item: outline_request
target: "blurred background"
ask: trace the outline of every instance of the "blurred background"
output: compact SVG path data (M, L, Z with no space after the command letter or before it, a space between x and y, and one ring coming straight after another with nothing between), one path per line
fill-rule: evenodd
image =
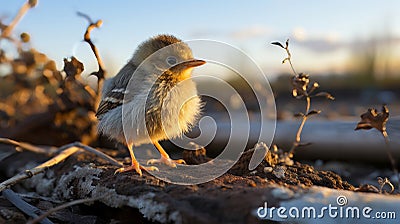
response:
M172 34L184 40L207 39L222 41L241 49L256 62L270 82L275 98L278 122L275 142L284 145L291 145L298 123L293 114L304 110L305 102L291 97L290 68L288 64L280 64L286 55L284 50L270 44L273 40L283 42L289 37L293 63L297 71L308 73L312 81L318 81L323 91L330 92L337 99L332 102L321 99L313 100L312 105L314 109L321 109L322 113L311 120L306 126L304 137L305 141L312 141L317 148L332 148L331 153L316 151L312 147L305 151L304 158L314 158L319 157L345 158L349 155L338 153L338 147L345 153L358 146L362 150L354 152L355 156L369 146L373 150L363 155L367 159L374 160L378 154L385 161L386 155L369 144L377 139L377 145L381 144L378 134L353 131L360 115L370 107L381 107L382 103L389 106L391 117L389 135L399 133L396 121L400 112L400 16L398 12L400 2L395 0L375 1L371 0L357 1L260 1L249 3L241 1L231 1L227 2L211 1L184 2L180 1L98 1L94 0L80 1L40 0L37 6L29 11L15 29L13 35L17 37L23 32L30 34L30 41L22 45L23 49L36 50L35 63L42 63L42 69L51 60L51 72L62 71L64 64L63 58L74 56L85 65L82 75L85 82L94 83L96 78L88 75L97 69L97 62L88 45L82 41L83 31L89 22L75 14L79 11L88 14L93 20L102 19L104 23L100 29L95 29L92 33L92 39L99 50L104 62L108 77L114 76L132 55L138 44L149 37L162 33ZM2 1L0 11L0 20L2 24L9 24L25 0ZM251 96L251 89L237 76L220 73L219 75L240 90L244 96ZM3 57L16 59L21 58L21 54L12 42L0 41ZM224 108L212 99L204 99L208 102L206 112L213 115L225 112ZM0 77L5 77L16 72L15 63L0 63ZM12 117L17 104L13 106L2 101L3 117ZM15 89L2 79L1 90L3 99L7 98ZM246 100L248 110L256 113L259 109L251 97ZM47 103L42 100L35 112L41 112ZM9 133L6 128L12 123L3 121L3 133ZM209 83L198 83L205 88L218 88ZM241 58L231 57L232 63L242 63ZM34 92L40 95L46 88L35 88ZM24 94L20 93L19 98L28 99L29 92ZM234 96L227 96L233 104L236 102ZM37 142L38 138L21 138ZM345 135L347 144L337 145L343 141ZM245 77L253 77L250 70ZM30 101L24 100L18 106ZM242 64L243 69L248 65Z
M280 63L285 56L284 50L268 44L273 41L285 41L288 37L291 42L292 60L297 70L311 74L313 79L319 81L324 89L334 90L339 100L344 93L345 99L367 104L395 103L398 97L397 86L400 80L400 17L396 10L400 7L400 1L388 0L382 2L370 1L338 1L330 2L310 1L304 2L282 1L261 1L248 4L241 1L218 2L212 1L190 2L171 1L167 3L156 1L143 1L135 2L119 1L111 3L104 1L77 1L41 0L38 6L29 12L15 30L15 34L26 32L31 35L31 45L36 49L55 61L58 69L62 68L64 57L75 56L85 65L84 76L96 70L97 63L87 44L82 42L82 27L87 26L87 21L75 15L78 10L91 16L93 20L102 19L104 23L100 30L93 30L93 40L100 50L109 76L115 75L131 56L138 44L149 37L162 33L169 33L177 36L184 40L201 39L211 39L225 42L241 49L259 65L270 81L279 101L285 102L291 98L287 93L290 88L287 78L289 67ZM0 20L7 25L25 0L2 1ZM341 115L354 115L359 113L358 108L351 108L333 103ZM14 47L3 41L0 45L8 55L16 54ZM288 117L284 110L289 108L278 102L279 117ZM0 67L0 76L10 72L4 65ZM397 104L391 111L398 113ZM330 111L329 116L336 116L335 111ZM231 59L240 63L240 57Z

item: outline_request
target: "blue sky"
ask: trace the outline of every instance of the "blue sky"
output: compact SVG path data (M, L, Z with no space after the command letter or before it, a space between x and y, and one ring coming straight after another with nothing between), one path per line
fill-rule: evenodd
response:
M92 32L92 39L98 47L110 76L119 70L129 58L138 44L149 37L162 33L173 34L184 40L197 39L212 39L225 42L241 48L257 62L266 74L273 74L289 69L280 63L284 56L284 51L268 44L276 40L284 41L289 36L292 40L293 60L299 70L307 70L312 72L341 71L348 65L351 53L348 49L361 40L388 35L398 44L400 35L400 16L398 12L400 1L395 0L375 1L370 0L344 1L320 1L316 0L302 1L205 1L131 1L123 0L117 1L83 0L39 0L38 6L30 11L17 27L15 33L28 32L31 36L33 46L56 61L59 68L61 68L63 58L74 55L84 62L89 74L95 67L95 61L88 46L80 41L88 22L75 14L78 10L91 16L93 20L103 19L103 27ZM0 17L7 24L25 0L1 0Z

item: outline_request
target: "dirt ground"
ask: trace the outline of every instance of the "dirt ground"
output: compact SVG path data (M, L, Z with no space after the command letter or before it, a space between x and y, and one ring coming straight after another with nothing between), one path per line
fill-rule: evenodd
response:
M238 163L225 174L209 182L197 185L176 185L165 182L145 172L142 177L133 172L113 174L117 167L111 165L87 152L82 152L72 156L61 163L43 173L26 180L11 188L18 192L28 202L42 210L47 210L68 201L85 198L96 198L95 202L68 207L50 215L49 219L56 223L209 223L257 223L261 222L255 215L255 211L267 199L270 206L278 205L284 198L274 195L273 190L284 186L298 193L307 192L310 186L321 186L336 189L342 189L352 191L368 191L373 192L374 188L364 187L360 189L343 180L340 176L331 171L318 171L313 166L297 162L279 161L274 153L269 150L264 160L253 172L248 170L249 157L254 152L250 151L243 154ZM16 152L3 160L0 166L2 180L41 163L47 158L31 152ZM2 197L0 203L0 221L11 223L24 223L29 219ZM185 151L182 156L189 164L196 164L209 161L204 149L199 151ZM119 152L113 152L119 157L127 154L123 150ZM0 145L2 149L12 147ZM172 168L165 172L175 172Z

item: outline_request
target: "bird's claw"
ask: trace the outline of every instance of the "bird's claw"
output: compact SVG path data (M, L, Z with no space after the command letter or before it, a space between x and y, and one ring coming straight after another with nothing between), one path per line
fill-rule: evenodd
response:
M163 157L159 158L161 159L151 159L147 161L147 164L155 164L159 163L160 164L164 164L171 167L175 168L176 166L176 164L186 164L186 163L183 159L173 160L169 158Z
M129 172L127 171L135 170L141 177L142 175L142 170L149 171L159 171L159 169L157 167L153 166L148 166L134 165L130 165L132 166L128 166L117 169L114 173L114 175L118 173Z

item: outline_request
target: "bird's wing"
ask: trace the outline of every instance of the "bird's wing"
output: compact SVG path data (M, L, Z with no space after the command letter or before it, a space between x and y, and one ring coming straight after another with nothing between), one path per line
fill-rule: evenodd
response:
M137 67L130 63L128 63L120 70L116 76L108 80L104 83L103 90L103 96L96 113L96 117L100 118L100 116L113 109L121 105L122 105L125 95L128 91L126 89L132 75Z
M125 93L125 88L114 88L105 93L103 98L100 103L98 109L96 113L96 117L98 117L111 110L121 105L122 105L124 99Z

